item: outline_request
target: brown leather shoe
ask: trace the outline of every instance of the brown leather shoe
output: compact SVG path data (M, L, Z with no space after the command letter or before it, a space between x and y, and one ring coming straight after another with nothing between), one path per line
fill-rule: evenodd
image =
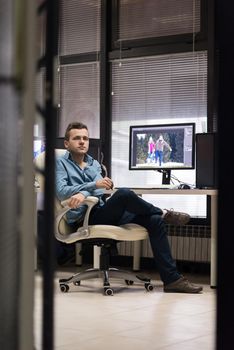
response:
M177 226L184 225L185 225L189 222L190 218L190 216L189 214L175 211L172 209L171 210L165 209L167 211L163 218L165 222L165 223Z
M195 294L196 293L200 293L203 289L203 287L201 286L197 286L189 282L186 278L182 276L182 277L177 280L176 281L171 283L164 286L164 292L169 293L191 293Z

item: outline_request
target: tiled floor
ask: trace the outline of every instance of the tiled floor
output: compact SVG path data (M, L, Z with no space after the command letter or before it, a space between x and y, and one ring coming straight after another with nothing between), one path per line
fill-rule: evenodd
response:
M113 281L112 285L115 291L114 296L104 296L102 292L102 285L100 280L91 280L83 282L79 287L71 286L69 293L61 293L58 284L58 277L68 277L71 273L73 268L66 268L56 272L55 285L55 350L92 350L96 349L109 350L141 350L145 349L182 350L214 350L215 332L215 319L216 297L215 290L209 288L209 276L187 276L191 281L204 285L204 292L198 295L174 294L163 293L162 284L157 275L150 273L155 289L151 292L147 292L144 287L138 285L126 286L123 282L120 289L120 282ZM42 307L41 284L41 276L38 272L36 276L35 309L35 344L36 350L41 350L41 313Z

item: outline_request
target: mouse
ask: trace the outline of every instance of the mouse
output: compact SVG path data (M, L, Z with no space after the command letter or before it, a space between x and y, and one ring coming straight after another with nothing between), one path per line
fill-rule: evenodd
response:
M180 184L178 187L178 189L190 189L190 186L186 184Z

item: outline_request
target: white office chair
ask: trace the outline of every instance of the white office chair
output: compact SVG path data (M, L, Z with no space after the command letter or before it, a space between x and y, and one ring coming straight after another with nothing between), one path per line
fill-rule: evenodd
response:
M113 243L124 241L136 241L143 240L148 238L148 232L144 227L132 223L120 226L104 225L89 225L89 216L92 209L97 203L99 199L91 196L86 198L85 203L87 206L87 210L83 222L74 233L72 229L66 222L66 214L70 209L67 204L67 201L60 202L56 197L55 204L55 235L56 239L64 243L69 244L77 242L87 243L96 246L100 246L99 267L97 268L93 268L74 274L68 278L59 280L60 288L62 292L68 292L70 283L78 287L82 280L86 280L100 277L103 279L104 295L113 295L113 290L110 284L110 278L115 278L122 279L127 285L131 285L135 282L143 284L143 285L147 291L153 290L153 286L150 282L150 278L142 277L131 272L110 267L109 264L110 253ZM41 170L44 163L44 155L42 152L35 160L36 167ZM64 154L65 150L56 150L56 155ZM43 180L40 175L37 180L41 186Z

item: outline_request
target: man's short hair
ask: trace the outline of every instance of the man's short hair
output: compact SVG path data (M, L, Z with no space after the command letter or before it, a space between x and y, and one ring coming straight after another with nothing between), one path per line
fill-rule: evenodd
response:
M70 130L75 129L84 129L88 130L88 127L84 124L80 122L73 122L69 124L66 129L65 134L65 140L68 141L69 141L70 134Z

